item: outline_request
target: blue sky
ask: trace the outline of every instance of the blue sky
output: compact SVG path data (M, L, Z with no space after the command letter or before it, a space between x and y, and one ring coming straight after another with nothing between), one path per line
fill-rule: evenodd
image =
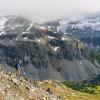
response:
M38 22L41 22L54 19L59 18L61 18L67 16L76 16L83 15L91 13L95 13L100 11L100 0L0 0L0 15L17 14L25 16Z

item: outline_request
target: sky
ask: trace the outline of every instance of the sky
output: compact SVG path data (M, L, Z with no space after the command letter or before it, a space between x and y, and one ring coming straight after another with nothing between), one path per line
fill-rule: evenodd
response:
M0 14L1 16L6 15L15 15L15 14L24 16L28 18L29 18L35 22L43 22L51 20L59 19L67 16L78 16L88 14L99 12L100 12L100 0L0 0Z

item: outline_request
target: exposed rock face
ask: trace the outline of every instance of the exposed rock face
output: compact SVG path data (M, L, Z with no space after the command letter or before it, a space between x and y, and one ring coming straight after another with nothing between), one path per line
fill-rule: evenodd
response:
M5 28L3 29L0 36L0 56L1 62L13 67L15 65L15 61L17 60L21 60L22 61L22 65L24 69L23 73L21 74L25 74L25 76L34 78L35 79L53 79L62 81L67 80L78 80L80 81L85 80L89 78L95 73L99 73L99 67L95 67L91 62L87 60L89 57L88 51L86 49L82 43L77 40L71 38L62 34L60 34L52 32L43 32L36 28L32 23L27 20L23 18L18 16L14 16L14 19L12 16L5 24ZM3 34L2 32L4 32L7 34ZM9 30L8 28L9 26ZM13 30L12 28L13 26Z

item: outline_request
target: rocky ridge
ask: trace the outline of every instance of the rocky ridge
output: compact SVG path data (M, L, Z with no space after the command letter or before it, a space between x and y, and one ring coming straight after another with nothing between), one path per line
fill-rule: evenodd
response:
M0 71L0 100L98 100L100 99L100 95L99 94L95 95L86 93L82 93L71 89L71 88L66 87L64 84L58 81L50 80L39 81L28 78L22 77L23 76L18 77L13 71L13 73L4 71L3 69L2 71L2 66L0 65L1 70ZM98 92L100 91L99 89Z
M27 79L23 77L21 77L15 76L17 75L10 72L8 73L2 70L0 73L0 100L62 100L62 99L58 97L58 96L52 93L51 93L45 89L44 90L41 86L42 83L46 83L46 81L42 82L33 80L31 79ZM48 80L47 83L49 82Z
M89 78L94 74L100 73L99 69L100 69L99 65L98 67L97 67L92 64L89 58L89 50L78 40L74 38L72 38L62 33L56 32L53 30L47 30L49 29L45 27L37 24L33 25L33 23L24 18L20 16L4 16L6 17L1 17L2 23L1 22L0 28L1 26L0 35L0 62L6 65L7 65L7 69L13 69L14 66L16 62L16 60L21 60L22 64L24 70L22 74L26 73L25 74L25 76L30 77L34 79L39 80L51 79L63 81L68 80L76 80L81 81L85 80Z

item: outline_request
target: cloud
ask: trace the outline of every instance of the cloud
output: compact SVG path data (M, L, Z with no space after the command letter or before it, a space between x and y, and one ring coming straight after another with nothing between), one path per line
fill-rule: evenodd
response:
M59 18L66 16L70 16L79 15L87 13L92 13L96 12L100 10L100 0L0 0L0 15L15 14L23 15L24 16L29 17L29 18L34 20L36 22L43 22L45 21L54 19Z

